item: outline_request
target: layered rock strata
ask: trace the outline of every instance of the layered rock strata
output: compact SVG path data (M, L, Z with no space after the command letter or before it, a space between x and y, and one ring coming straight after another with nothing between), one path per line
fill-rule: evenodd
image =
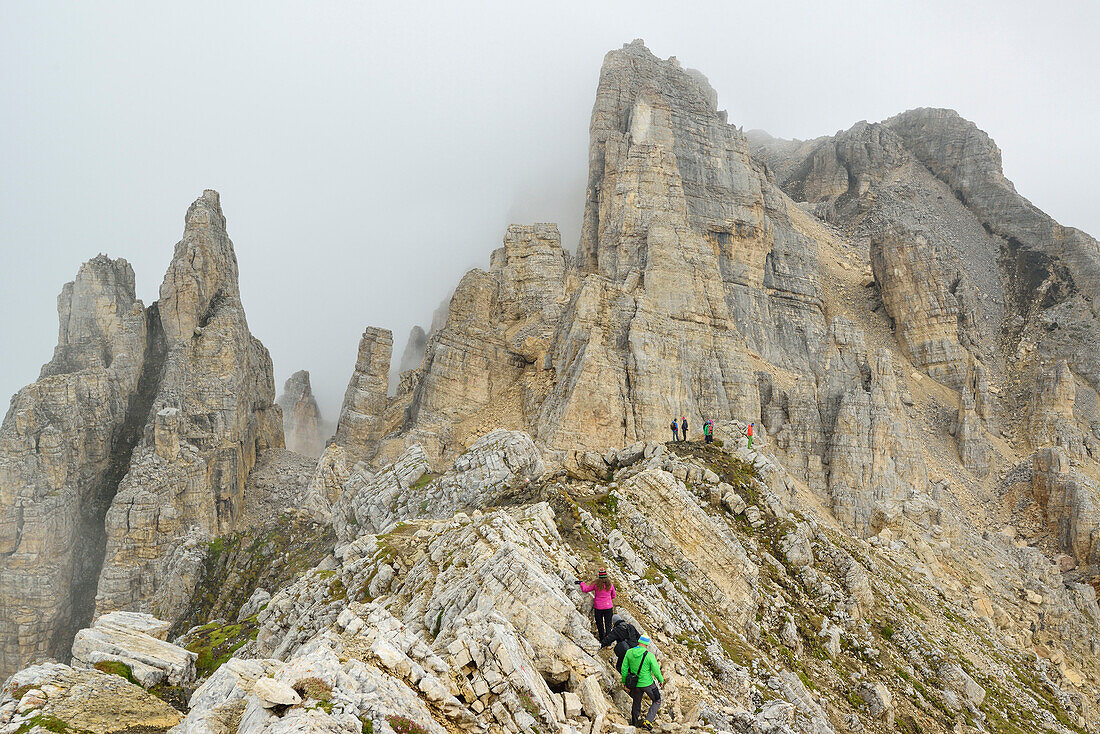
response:
M360 340L355 368L346 391L335 436L336 442L344 447L355 460L372 457L377 448L378 442L385 433L381 418L387 406L388 379L393 345L392 333L388 330L369 327L364 332Z
M166 344L164 361L149 417L149 425L137 447L106 518L107 549L96 598L97 614L122 609L153 612L162 619L175 619L190 596L204 556L204 543L214 536L234 531L243 508L245 483L260 450L283 447L282 420L275 398L272 362L266 349L249 331L239 293L237 262L216 191L206 191L188 210L185 229L160 290L159 313Z
M112 260L102 255L86 263L58 297L59 337L53 360L43 367L40 379L15 395L0 430L0 671L9 672L31 660L47 658L66 659L74 630L90 621L105 540L103 520L128 465L130 453L141 434L149 406L149 382L155 379L160 355L155 306L147 312L135 295L134 272L125 260Z
M97 619L92 627L81 630L75 636L72 652L73 666L79 668L93 668L105 662L119 663L126 666L137 683L147 689L161 683L175 686L188 685L194 681L196 654L166 641L169 625L147 614L124 612L112 612Z
M511 227L486 270L466 274L451 300L445 325L431 333L422 366L405 377L393 409L395 435L383 442L379 457L390 461L410 444L402 437L415 435L431 456L451 457L493 427L528 428L541 443L562 451L638 440L665 433L671 416L687 415L694 421L753 417L759 414L759 397L749 355L759 355L784 367L807 370L826 330L816 278L816 243L803 230L815 224L790 208L787 199L750 157L747 140L716 107L714 92L698 72L687 73L676 62L658 60L638 41L606 56L592 118L589 189L581 248L576 263L561 250L560 237L553 226Z
M4 543L0 571L0 669L10 670L29 661L50 657L67 661L74 631L91 622L94 611L156 607L169 618L187 597L207 539L233 528L243 503L243 488L259 449L283 446L281 419L275 405L271 361L266 349L248 332L237 284L237 264L216 191L207 191L192 205L157 302L146 310L134 296L134 274L127 262L101 256L85 264L59 297L60 333L54 359L44 367L39 381L17 394L0 430L0 537Z
M960 460L964 467L979 477L987 476L990 470L993 448L988 427L994 417L988 381L985 370L977 360L972 357L969 363L965 382L960 391L959 408L956 420L955 435Z

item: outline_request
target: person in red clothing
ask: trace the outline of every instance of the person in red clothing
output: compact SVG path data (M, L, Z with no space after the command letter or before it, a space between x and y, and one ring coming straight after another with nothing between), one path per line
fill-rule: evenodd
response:
M600 568L595 583L577 581L583 593L594 593L594 607L598 639L603 640L612 627L611 621L613 614L616 591L608 576L606 568Z
M752 449L753 438L754 430L754 423L750 423L746 430L745 434L747 438L747 449L751 451Z

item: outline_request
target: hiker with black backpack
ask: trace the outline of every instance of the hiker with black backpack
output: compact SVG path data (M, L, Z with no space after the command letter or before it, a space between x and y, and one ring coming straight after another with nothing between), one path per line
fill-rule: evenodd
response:
M662 700L659 684L663 684L664 680L658 663L648 649L651 639L643 634L638 641L638 645L627 651L621 667L622 683L632 698L631 725L650 730ZM640 718L642 700L644 696L648 696L651 702L645 718Z
M615 670L621 671L624 658L628 650L637 645L640 635L635 627L618 614L614 614L611 619L611 628L600 641L601 648L606 648L613 645L617 659Z

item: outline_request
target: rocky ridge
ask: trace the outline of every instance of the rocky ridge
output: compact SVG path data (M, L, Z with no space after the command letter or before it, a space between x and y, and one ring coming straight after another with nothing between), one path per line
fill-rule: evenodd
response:
M500 430L425 483L400 486L407 469L386 467L390 479L356 490L357 507L425 497L417 512L381 530L349 522L332 554L273 594L252 594L236 616L252 629L248 641L203 674L173 732L393 732L407 730L435 732L625 732L626 699L612 665L614 658L594 639L590 599L573 584L606 563L619 592L619 612L651 637L666 677L659 729L678 732L1005 731L1091 732L1100 641L1095 589L1066 581L1042 552L1001 534L977 533L943 510L931 513L933 535L859 540L847 534L825 505L811 502L766 446L733 440L719 448L695 443L640 443L603 453L600 480L586 478L597 466L595 455L573 470L546 471L531 464L540 454L524 434ZM60 682L30 690L44 674L32 667L7 682L0 719L13 727L50 711L94 710L104 691ZM149 650L179 650L148 636L167 627L136 615L96 628L129 631L98 645L115 660L150 660ZM444 487L463 485L479 467L497 467L488 477L489 494L456 497ZM243 625L216 621L201 628L204 634L230 636ZM135 665L132 687L131 699L144 700ZM743 425L721 424L721 435L738 436ZM83 661L92 629L77 638ZM77 675L65 666L54 666L53 678ZM124 639L149 638L124 650ZM75 727L87 721L68 712Z
M948 110L917 110L812 141L782 141L732 126L703 74L655 57L638 40L606 55L592 114L589 181L579 252L566 252L554 224L511 225L484 269L466 274L427 332L402 355L395 395L388 395L393 336L386 329L365 329L334 438L315 462L285 450L268 354L248 332L236 285L237 264L214 191L195 202L157 303L146 310L133 296L133 274L122 260L93 259L61 293L59 348L39 381L18 394L0 432L0 540L0 632L5 666L61 658L17 673L4 687L0 724L18 732L44 716L99 732L103 695L123 695L162 732L160 698L178 707L176 732L626 731L625 700L574 581L607 564L620 592L620 612L652 637L668 679L660 728L678 732L1095 731L1100 712L1098 410L1094 299L1097 242L1039 213L1002 175L998 148L977 128ZM182 661L145 630L117 632L117 620L169 633L196 673L158 676L148 650ZM662 443L671 416L716 421L716 444ZM118 673L109 682L78 667L91 663ZM161 621L117 617L121 610L156 614Z

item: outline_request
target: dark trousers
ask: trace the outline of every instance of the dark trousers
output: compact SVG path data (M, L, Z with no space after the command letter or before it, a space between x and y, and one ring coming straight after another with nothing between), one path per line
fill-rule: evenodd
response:
M661 693L658 686L656 682L645 688L635 688L631 690L632 705L631 714L631 725L637 725L640 721L641 708L643 696L648 696L651 702L645 718L652 723L660 706L662 699Z
M611 620L613 613L613 609L594 609L597 631L598 640L603 640L611 629L612 625Z

